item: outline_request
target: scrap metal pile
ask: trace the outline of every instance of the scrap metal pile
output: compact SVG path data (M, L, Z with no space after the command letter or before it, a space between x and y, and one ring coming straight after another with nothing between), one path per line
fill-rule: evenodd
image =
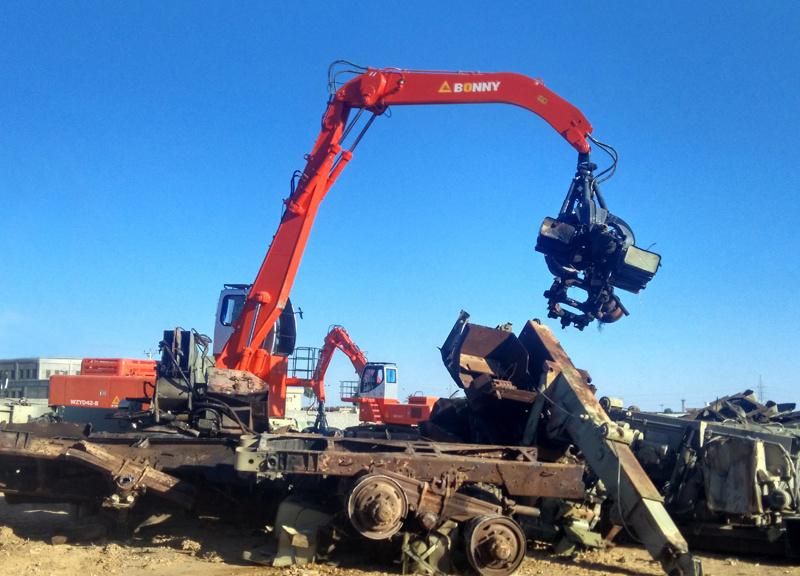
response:
M176 508L195 512L222 503L223 510L244 510L254 524L270 523L275 537L263 549L242 551L247 559L279 566L321 560L363 547L364 541L391 547L402 560L405 571L429 574L471 572L495 576L509 575L522 563L529 541L547 542L560 554L582 547L603 547L622 531L642 543L670 574L701 574L681 533L696 547L791 555L800 541L800 420L793 404L758 403L751 391L726 397L679 417L625 409L621 401L607 396L597 400L590 375L574 366L550 330L533 320L516 337L507 325L494 328L471 324L462 312L442 347L443 362L465 396L439 400L429 421L417 427L363 426L347 429L342 437L313 434L209 434L209 429L159 426L124 432L93 432L80 426L49 422L7 425L0 433L0 487L9 502L42 500L74 502L111 513L133 526L150 524ZM158 514L151 516L142 501L156 504Z
M524 558L528 541L548 541L563 553L580 546L602 546L624 527L638 538L669 575L700 575L701 569L663 505L663 499L630 451L631 430L610 420L595 397L587 373L577 370L548 328L529 321L518 337L505 329L470 325L462 312L441 350L446 367L465 392L465 398L440 400L429 422L417 427L362 426L345 431L343 438L312 434L248 434L240 438L223 435L209 436L207 428L157 427L120 433L81 433L77 427L49 424L9 427L0 433L0 489L16 500L31 498L85 502L130 517L143 497L192 511L225 496L226 507L265 511L277 537L270 555L260 551L243 551L251 560L279 565L323 558L366 540L395 547L407 570L431 574L465 572L501 576L514 572Z
M773 401L768 401L764 404L760 403L751 389L740 393L718 399L701 409L691 411L688 417L694 419L699 420L723 422L732 422L744 424L776 424L795 427L800 426L800 411L796 411L796 403L777 403Z
M633 437L632 448L637 458L664 496L667 509L693 545L724 551L776 554L797 558L800 542L800 420L794 404L759 403L751 390L721 398L702 409L693 411L682 417L646 413L623 408L621 401L610 398L600 399L613 421L628 427Z
M630 432L609 419L589 386L587 373L577 370L549 329L537 322L528 322L518 338L507 329L468 324L468 315L462 312L441 349L445 366L466 395L462 400L441 400L417 434L401 442L379 438L375 430L353 430L341 440L265 435L244 437L237 451L236 470L263 479L298 476L329 477L331 484L322 492L341 495L348 525L363 537L387 541L401 532L405 562L426 573L451 573L458 568L458 551L466 557L465 565L480 574L511 574L523 560L526 539L552 541L560 551L580 545L602 546L605 539L599 532L601 519L610 526L605 538L611 538L625 525L671 575L702 574L701 565L690 556L687 544L665 510L663 500L630 451ZM315 525L325 511L318 500L292 505L312 509ZM278 552L280 558L297 557L300 553L289 538ZM307 549L307 539L300 539L300 549ZM384 438L391 438L392 431L383 429ZM328 511L335 524L335 509Z

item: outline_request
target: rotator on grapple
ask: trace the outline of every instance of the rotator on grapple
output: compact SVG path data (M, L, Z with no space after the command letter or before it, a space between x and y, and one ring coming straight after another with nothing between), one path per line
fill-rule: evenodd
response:
M660 255L635 246L634 233L626 222L609 211L598 184L612 175L616 169L617 155L613 148L587 135L592 142L611 156L613 164L596 176L593 171L598 167L590 159L589 153L579 153L577 170L557 218L546 217L541 225L535 249L544 254L548 269L556 276L552 285L544 294L548 301L548 316L560 319L563 328L572 325L581 330L594 320L604 323L615 322L628 312L614 291L614 287L635 293L644 288L660 267ZM570 296L567 291L572 288L586 291L586 299L582 302Z

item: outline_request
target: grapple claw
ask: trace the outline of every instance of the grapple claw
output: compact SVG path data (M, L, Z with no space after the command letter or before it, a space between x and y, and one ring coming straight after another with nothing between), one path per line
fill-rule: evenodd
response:
M614 287L634 293L644 289L660 267L660 255L635 246L635 237L628 223L608 211L593 174L595 165L590 162L588 154L580 154L578 168L557 218L545 218L540 228L535 249L544 254L547 265L555 277L553 285L544 295L548 300L548 315L561 321L562 327L573 326L581 330L594 320L605 323L615 322L629 314L614 291ZM586 291L585 300L575 299L567 293L571 288Z

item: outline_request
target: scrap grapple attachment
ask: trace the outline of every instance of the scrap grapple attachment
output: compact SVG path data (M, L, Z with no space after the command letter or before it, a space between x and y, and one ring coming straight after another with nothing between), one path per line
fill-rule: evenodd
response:
M555 277L553 284L544 294L548 301L548 317L560 319L563 328L572 325L581 330L594 320L604 323L615 322L628 312L614 291L614 287L635 293L645 288L660 266L660 255L635 246L634 233L625 221L609 212L599 188L600 175L595 176L596 165L590 161L589 154L579 154L577 170L557 218L546 217L541 225L535 249L544 254L547 265ZM586 294L583 302L567 293L572 289L583 290Z

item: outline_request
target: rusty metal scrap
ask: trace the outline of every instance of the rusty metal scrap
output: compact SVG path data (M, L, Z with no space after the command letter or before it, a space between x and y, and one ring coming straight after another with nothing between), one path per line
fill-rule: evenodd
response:
M710 403L706 407L691 411L686 417L699 420L722 422L734 421L740 423L751 423L762 424L777 423L789 426L800 424L800 412L795 411L796 403L777 403L771 400L764 403L759 402L751 389L743 392L720 398Z
M483 482L505 487L510 495L582 499L584 495L583 466L539 461L536 447L525 447L440 443L424 441L405 441L359 438L336 438L305 434L289 434L277 435L263 434L243 437L237 451L235 468L239 471L264 477L291 474L344 476L351 477L370 471L389 471L420 480L428 481L453 473L459 485L468 482Z
M236 478L230 465L233 450L221 442L200 441L172 436L146 438L121 434L99 434L95 438L76 435L78 429L64 425L48 426L15 426L11 429L0 430L0 491L18 498L46 498L59 501L73 502L100 500L106 507L129 508L142 493L148 493L185 508L191 508L195 502L195 488L181 477L188 471L213 470L226 462L231 470L230 478ZM72 433L65 437L64 432Z
M365 475L358 478L350 490L347 499L347 514L357 531L367 538L378 540L389 538L399 531L407 515L412 512L426 529L431 529L439 525L444 520L464 521L486 514L500 515L504 510L501 505L485 501L457 491L458 485L454 478L444 478L437 482L425 482L387 471Z
M467 556L470 565L477 573L492 576L499 574L510 574L518 568L525 556L526 550L526 541L524 533L514 521L505 516L496 514L477 516L468 522L465 535Z
M192 486L175 477L155 469L146 458L125 458L89 442L38 438L29 433L2 431L0 438L0 490L14 494L24 494L29 496L74 497L82 499L104 495L104 506L123 508L130 507L139 495L147 491L185 508L191 508L194 501L194 490Z
M66 459L79 461L108 475L113 482L113 491L106 500L106 505L114 507L131 507L138 495L147 491L187 509L191 509L194 503L195 491L192 485L175 477L155 469L147 459L137 459L123 458L90 442L82 441L64 451L63 455Z
M664 497L667 508L693 544L712 550L784 555L797 558L800 541L800 431L788 425L796 416L793 404L758 403L750 391L717 400L704 409L691 411L683 417L644 413L605 403L611 418L635 431L638 436L632 445L635 455Z
M540 511L534 506L519 504L509 497L564 498L584 499L583 466L572 463L540 462L537 448L429 442L422 438L398 440L362 437L338 438L309 434L279 435L262 434L242 437L235 466L240 473L263 479L310 477L317 479L338 478L344 488L345 515L353 529L363 537L374 540L387 540L405 528L404 557L413 557L416 566L427 566L429 535L453 530L453 523L464 526L464 534L458 529L435 545L447 541L447 551L458 542L476 573L483 576L508 576L518 567L525 555L526 537L514 516L539 517ZM414 553L421 545L427 552Z
M581 451L590 469L602 482L600 493L610 501L615 512L614 522L632 527L653 557L661 563L667 573L688 575L701 574L702 568L689 552L688 545L664 507L662 497L630 450L631 434L608 417L595 396L587 375L577 369L550 330L537 322L528 322L518 337L504 327L495 329L468 324L468 314L462 312L441 349L443 361L456 383L464 389L470 416L478 416L481 420L470 419L467 428L472 437L502 438L504 443L571 443ZM497 397L497 387L506 388L509 381L515 389L531 393L532 403L505 401ZM435 425L441 418L434 411L431 419Z
M441 350L449 374L465 392L465 398L440 400L428 423L401 431L363 427L336 438L313 434L248 434L237 440L183 435L164 425L144 431L87 435L55 425L45 429L20 428L0 430L0 489L14 494L75 500L99 497L105 506L124 511L146 492L189 509L201 499L200 488L206 480L239 492L246 507L253 497L264 497L279 505L288 493L309 499L301 505L329 519L333 530L344 518L349 534L383 541L403 532L403 554L416 566L445 566L450 547L461 547L473 570L483 576L508 576L524 557L526 536L560 542L556 549L565 550L576 544L603 545L597 526L604 508L612 525L629 527L671 576L699 576L702 570L664 507L664 499L629 448L644 441L636 427L609 416L598 401L589 374L576 368L549 329L530 321L516 337L507 326L492 328L470 324L462 313ZM771 474L768 509L794 501L797 484L790 491ZM284 546L292 555L313 558L313 537L297 532ZM755 457L775 462L776 451L766 446ZM728 448L720 443L717 468L722 469ZM281 535L297 527L281 527ZM724 493L724 482L714 491Z

